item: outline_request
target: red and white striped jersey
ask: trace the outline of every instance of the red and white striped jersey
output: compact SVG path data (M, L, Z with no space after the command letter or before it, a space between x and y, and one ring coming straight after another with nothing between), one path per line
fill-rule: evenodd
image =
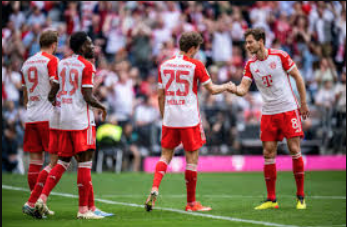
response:
M200 61L181 55L177 55L164 62L163 61L158 70L158 85L159 89L165 89L165 110L164 114L163 125L167 127L181 128L194 127L201 123L197 94L199 81L203 85L204 85L210 82L210 77L204 65Z
M26 123L35 122L49 121L53 108L52 104L48 100L48 95L50 91L51 87L50 81L54 80L57 76L57 72L58 58L45 52L39 52L32 56L25 61L23 65L21 70L22 76L22 85L27 89L28 97L27 112Z
M82 92L82 88L92 88L95 74L95 69L92 64L81 56L77 55L74 55L59 62L58 67L58 75L60 87L57 97L61 101L60 122L59 122L61 130L86 130L90 125L95 125L95 121L92 109L92 107L88 105L84 99Z
M262 110L262 115L272 115L295 110L299 108L297 101L292 89L288 73L296 67L294 62L286 52L280 50L268 49L268 57L264 60L258 60L255 56L246 63L244 74L244 78L255 81L256 85L262 96L264 103Z

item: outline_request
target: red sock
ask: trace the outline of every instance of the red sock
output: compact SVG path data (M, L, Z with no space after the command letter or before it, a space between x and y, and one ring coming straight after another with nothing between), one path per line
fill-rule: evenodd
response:
M38 176L41 170L43 163L43 161L41 160L31 160L29 165L28 172L28 184L31 191L33 190L36 184Z
M162 180L166 173L168 165L165 161L161 160L157 163L153 182L152 190L158 190L160 186Z
M268 196L267 199L272 201L276 200L276 185L277 175L276 164L274 159L267 159L266 161L265 159L264 172Z
M93 185L91 184L89 195L88 202L88 209L94 211L95 211L96 207L95 206L94 196Z
M304 189L304 173L305 175L304 168L304 162L302 157L301 154L297 154L299 155L293 156L293 170L296 182L297 188L297 196L301 196L303 197L305 196Z
M77 181L79 196L79 212L82 213L86 213L88 210L88 202L89 196L91 189L91 167L92 161L87 161L89 162L82 162L78 164L78 170Z
M42 191L40 198L46 203L47 197L48 197L50 193L59 181L64 173L68 167L69 163L58 160L58 162L55 166L50 172L47 178L46 183Z
M187 192L187 200L188 204L193 205L196 201L196 194L197 176L197 167L196 165L188 164L185 172L185 176Z
M37 182L28 200L28 202L29 206L34 207L39 197L40 196L44 186L46 182L47 177L52 168L50 167L52 166L48 165L40 172Z

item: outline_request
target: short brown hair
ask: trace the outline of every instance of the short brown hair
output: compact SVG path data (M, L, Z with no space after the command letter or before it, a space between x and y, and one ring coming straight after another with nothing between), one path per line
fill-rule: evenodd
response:
M247 38L247 36L252 35L255 39L256 41L260 41L258 40L263 39L264 45L266 41L266 37L265 30L261 28L252 28L248 29L245 33L245 38Z
M180 38L179 42L179 46L181 51L188 52L191 47L197 47L203 43L203 39L201 35L199 33L195 32L184 32Z
M41 48L45 48L50 47L53 43L58 42L58 32L56 31L50 30L46 30L48 31L45 31L41 34L39 42Z

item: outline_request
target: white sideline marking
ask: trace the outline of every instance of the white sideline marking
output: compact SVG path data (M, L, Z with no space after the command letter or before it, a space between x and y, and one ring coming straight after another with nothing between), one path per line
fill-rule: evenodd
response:
M244 196L246 195L200 195L201 197L220 198L224 199L225 198L231 198L233 199L238 198L245 199L250 198L248 199L260 198L264 198L264 195ZM346 197L344 196L306 196L307 199L323 199L332 200L330 199L337 200L346 200ZM128 197L133 197L140 198L149 196L147 195L130 195L124 194L126 195L117 194L119 195L102 195L102 197L109 198ZM170 198L185 198L186 196L186 194L180 194L174 195L170 194L172 195L165 195L165 197ZM278 198L295 198L295 196L291 195L278 195Z
M282 227L299 227L301 226L287 225L279 224L275 223L258 221L242 219L222 216L212 215L200 213L185 212L185 211L169 208L165 208L157 207L158 210L168 211L181 214L209 218L218 220L222 220L234 222L239 222L265 226ZM95 198L95 202L96 201L108 204L119 205L128 206L133 207L144 208L144 205L140 205L136 204L120 202L101 199L99 199ZM2 189L12 190L17 191L22 191L29 192L29 189L17 187L10 186L6 185L2 185ZM53 195L71 198L78 198L78 196L76 195L66 193L62 193L52 192L51 195ZM332 227L330 226L305 226L308 227ZM347 226L345 225L338 225L335 227L340 226Z
M322 226L306 226L309 227L346 227L346 224L342 225L336 225Z

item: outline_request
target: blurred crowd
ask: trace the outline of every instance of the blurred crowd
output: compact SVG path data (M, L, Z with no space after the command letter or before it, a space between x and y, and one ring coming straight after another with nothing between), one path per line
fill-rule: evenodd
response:
M61 59L72 54L68 46L69 36L76 31L83 30L87 32L96 46L96 55L95 62L97 69L94 94L108 106L109 113L108 122L123 128L127 155L137 163L128 169L139 170L139 157L149 155L159 155L160 149L161 123L157 100L157 65L177 52L177 40L184 31L198 31L203 35L204 42L197 56L206 66L214 82L219 84L230 80L238 84L242 79L244 66L249 56L244 47L244 39L243 35L247 28L258 27L264 28L267 34L266 47L286 50L296 63L305 80L308 93L308 101L312 111L312 117L303 123L307 141L322 141L323 153L340 152L345 145L346 107L346 1L323 2L299 1L273 1L269 2L241 1L205 1L201 2L189 1L172 2L142 1L81 1L77 2L57 1L2 1L2 119L3 123L2 144L3 160L10 169L23 139L23 120L26 114L22 104L21 77L19 73L23 61L39 51L38 37L42 31L49 28L55 29L60 33L57 56ZM242 153L242 141L248 139L259 139L258 135L248 138L250 134L247 130L259 127L262 101L259 93L253 83L250 93L242 99L226 93L212 97L201 87L199 96L204 128L208 138L205 154L231 154Z

